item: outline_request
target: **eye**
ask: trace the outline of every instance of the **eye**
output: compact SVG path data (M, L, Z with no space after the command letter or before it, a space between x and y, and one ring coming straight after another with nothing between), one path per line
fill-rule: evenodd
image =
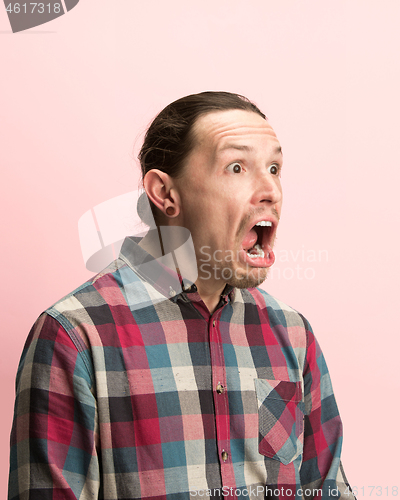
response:
M226 168L229 172L237 174L242 172L243 170L242 166L238 162L234 162L227 167Z
M273 164L269 166L268 171L273 175L278 175L280 171L279 165L277 164Z

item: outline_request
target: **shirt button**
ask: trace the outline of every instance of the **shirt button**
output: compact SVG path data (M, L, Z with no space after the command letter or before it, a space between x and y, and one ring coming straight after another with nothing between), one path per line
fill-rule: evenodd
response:
M224 462L227 461L228 457L228 453L226 451L222 451L221 456L221 457Z
M216 388L216 390L218 394L222 394L224 391L224 387L220 384L218 384Z
M215 327L216 323L215 319L214 321L213 319L213 327Z
M174 297L176 294L175 290L170 286L169 289L169 295L172 297Z

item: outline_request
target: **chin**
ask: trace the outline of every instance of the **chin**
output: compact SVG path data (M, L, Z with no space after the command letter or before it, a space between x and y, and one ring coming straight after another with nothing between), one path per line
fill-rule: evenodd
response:
M266 280L268 272L268 268L254 268L250 271L242 271L236 270L233 274L232 278L226 281L230 285L236 288L244 289L245 288L253 288L258 286Z

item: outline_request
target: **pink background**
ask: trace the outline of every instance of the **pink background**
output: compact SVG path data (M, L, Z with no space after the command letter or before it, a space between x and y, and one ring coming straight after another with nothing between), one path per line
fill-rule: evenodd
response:
M82 0L71 12L49 23L19 34L12 34L5 11L0 5L0 49L2 75L0 83L2 286L1 378L0 495L5 496L8 465L8 442L12 417L15 372L24 341L33 322L41 311L92 275L85 269L78 238L78 220L91 207L138 187L139 171L135 157L145 126L162 107L180 96L204 90L226 90L242 93L254 100L270 118L284 150L284 206L277 246L278 261L265 289L305 314L312 324L327 359L344 425L344 467L351 483L359 488L358 497L371 496L368 486L383 487L382 497L392 496L392 486L400 486L398 458L399 332L397 308L399 275L398 255L400 159L399 46L400 3L396 0L331 0L220 0L184 1ZM307 262L313 252L322 252L320 262Z

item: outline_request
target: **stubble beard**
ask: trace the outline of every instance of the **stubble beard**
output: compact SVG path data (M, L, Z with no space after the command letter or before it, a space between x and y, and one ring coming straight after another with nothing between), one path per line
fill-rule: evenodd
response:
M232 277L226 280L226 283L236 288L242 289L253 288L258 286L266 280L269 268L261 268L246 266L246 270L239 269L235 269L232 262L225 262L225 268L230 269Z
M258 286L266 280L268 274L269 268L263 267L253 267L240 261L239 254L241 246L240 244L243 238L243 231L251 217L260 211L254 211L242 220L238 229L236 237L236 252L237 260L229 260L225 259L218 262L219 266L213 261L214 267L211 263L203 270L207 273L211 275L213 274L215 279L222 280L233 287L241 289L253 288ZM273 249L275 243L276 235L271 242L271 246ZM275 210L274 216L275 214L279 218L278 212Z
M269 268L261 267L251 267L246 263L244 268L235 269L233 261L225 261L223 264L224 268L230 270L232 275L229 279L226 279L226 283L236 288L244 289L256 287L263 283L266 279L268 274ZM238 229L236 243L238 248L240 248L240 243L243 236L243 230L248 222L253 213L251 213L242 221ZM275 237L271 244L272 249L275 242ZM238 251L236 255L240 254Z

